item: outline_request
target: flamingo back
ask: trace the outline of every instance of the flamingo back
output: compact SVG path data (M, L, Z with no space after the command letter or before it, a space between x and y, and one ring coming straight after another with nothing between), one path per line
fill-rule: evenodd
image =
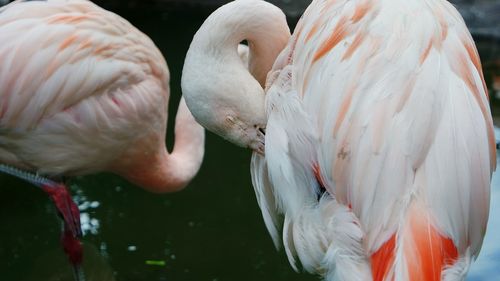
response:
M472 259L479 253L487 224L491 173L497 166L491 115L488 106L488 98L478 55L471 37L461 17L454 7L446 1L340 0L336 1L314 0L298 24L288 46L280 56L268 77L267 101L285 95L281 100L289 106L295 98L302 113L296 118L306 118L312 122L309 126L296 126L298 120L288 125L276 122L277 117L285 116L285 110L275 110L268 104L269 121L266 137L266 158L254 156L253 177L263 214L269 214L273 208L265 205L278 200L278 211L285 214L284 243L288 254L298 256L307 269L321 273L330 280L463 280ZM281 166L300 163L311 171L304 180L295 185L280 185L287 174L270 166L276 154L281 155ZM310 182L316 178L328 192L314 204L303 202L298 205L280 203L281 194L300 193L305 189L313 193L318 188ZM333 217L335 213L318 212L327 204L344 206L352 222L338 223L334 231L328 228L327 214ZM363 252L350 252L351 262L359 264L363 262L370 267L370 278L366 274L366 267L358 266L358 274L343 270L341 258L335 258L335 253L349 250L341 247L363 248ZM297 136L298 131L313 136L316 143L305 146L304 150L314 153L310 158L298 157L291 151L279 152L295 143L304 144ZM287 224L302 223L294 213L306 214L306 209L319 215L318 224L309 223L308 230L293 232ZM271 233L275 233L277 219L265 219ZM315 247L298 238L305 233L312 236ZM346 233L340 244L338 233L343 226ZM279 129L284 136L280 144L275 144ZM314 176L311 157L319 172ZM309 249L309 254L298 253L297 249ZM287 91L280 85L291 85ZM314 263L306 256L314 256Z
M17 1L3 7L0 11L0 56L2 63L0 69L0 161L11 165L32 169L45 174L82 174L108 169L111 163L142 137L153 134L158 135L152 149L164 149L165 130L169 92L168 85L169 75L165 60L152 41L124 19L95 5L91 1L75 0L67 1L50 0L26 2Z

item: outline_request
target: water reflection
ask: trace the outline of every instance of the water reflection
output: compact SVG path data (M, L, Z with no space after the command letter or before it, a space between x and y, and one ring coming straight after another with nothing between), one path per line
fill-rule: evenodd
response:
M94 200L94 201L89 200L85 194L83 189L79 188L75 185L73 185L69 188L71 188L73 196L74 201L78 206L80 213L80 220L82 228L83 235L92 234L97 235L99 230L100 224L99 219L94 215L96 210L100 206L100 202Z
M71 268L67 266L67 259L56 250L52 250L44 253L35 259L33 266L30 268L28 277L21 280L24 281L32 280L49 281L73 281L73 273ZM114 272L110 266L108 260L102 257L100 253L96 247L88 243L83 243L86 260L83 266L86 281L115 281Z

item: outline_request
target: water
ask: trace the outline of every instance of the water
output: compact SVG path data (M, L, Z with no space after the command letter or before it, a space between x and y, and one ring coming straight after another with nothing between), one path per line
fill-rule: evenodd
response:
M294 273L289 265L283 251L276 251L265 228L255 198L249 174L250 151L233 146L208 132L206 144L206 156L199 174L186 190L177 194L155 195L145 192L110 174L103 174L73 179L71 183L72 191L82 211L82 220L84 232L85 258L84 268L87 274L87 281L124 281L203 280L210 281L249 280L301 281L318 280L315 276ZM60 223L48 198L37 188L8 176L0 175L0 280L13 281L63 281L72 280L71 270L59 244ZM189 14L170 11L127 14L118 11L135 25L152 37L167 59L171 73L171 117L177 106L180 95L180 75L184 56L192 36L207 14L191 10ZM487 235L480 258L472 268L469 280L500 280L500 244L498 240L500 233L500 175L495 174L492 186L492 211ZM169 123L168 140L171 145L174 119L170 118Z

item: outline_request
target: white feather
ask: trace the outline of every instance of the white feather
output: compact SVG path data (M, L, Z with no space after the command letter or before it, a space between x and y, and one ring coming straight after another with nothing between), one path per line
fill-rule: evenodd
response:
M398 280L408 280L408 267L401 243L405 240L396 235L407 228L409 209L417 202L439 234L452 239L460 254L455 269L445 271L446 280L454 280L452 272L466 273L468 266L469 254L476 257L481 245L487 220L490 177L495 161L490 142L491 119L481 77L466 46L474 45L457 11L449 3L418 1L373 1L366 14L358 21L341 21L352 18L361 1L326 1L316 0L308 7L288 45L279 57L268 77L266 102L268 117L266 148L269 182L278 203L277 210L285 215L284 240L289 259L294 266L296 254L306 270L319 272L328 280L370 280L368 257L379 249L393 235L397 236L395 264L387 270ZM318 203L314 197L319 188L312 172L313 164L319 164L321 181L331 197L323 197ZM343 35L333 48L317 58L321 48L335 31ZM362 39L351 56L345 56L358 34ZM321 212L328 205L337 211ZM339 258L344 251L349 251L349 258Z

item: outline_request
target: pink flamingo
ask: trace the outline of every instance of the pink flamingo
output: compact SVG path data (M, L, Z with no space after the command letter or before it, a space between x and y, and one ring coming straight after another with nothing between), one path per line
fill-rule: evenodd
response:
M46 1L16 1L0 8L0 56L1 60L0 77L0 156L1 170L21 177L35 183L49 193L65 220L64 247L74 264L79 264L79 243L74 241L80 232L78 211L63 185L38 175L49 177L81 175L105 171L112 172L147 190L154 192L168 192L180 190L194 177L200 167L204 152L204 129L194 121L182 98L176 115L175 146L171 154L167 150L165 144L169 90L169 71L162 54L150 39L124 19L85 0L50 0ZM10 167L38 173L32 175Z
M492 121L480 61L473 41L459 13L446 0L314 0L303 15L290 39L284 16L280 10L261 0L237 0L218 9L207 19L195 35L185 61L182 80L183 95L196 120L208 129L237 144L254 148L251 170L253 183L265 223L275 243L279 245L279 225L283 226L283 243L290 262L295 269L297 257L306 271L319 273L327 280L464 280L470 264L479 254L488 219L491 174L497 165ZM250 43L250 73L236 60L236 45L244 39ZM276 59L272 56L286 44L286 47ZM266 135L258 131L266 125Z

